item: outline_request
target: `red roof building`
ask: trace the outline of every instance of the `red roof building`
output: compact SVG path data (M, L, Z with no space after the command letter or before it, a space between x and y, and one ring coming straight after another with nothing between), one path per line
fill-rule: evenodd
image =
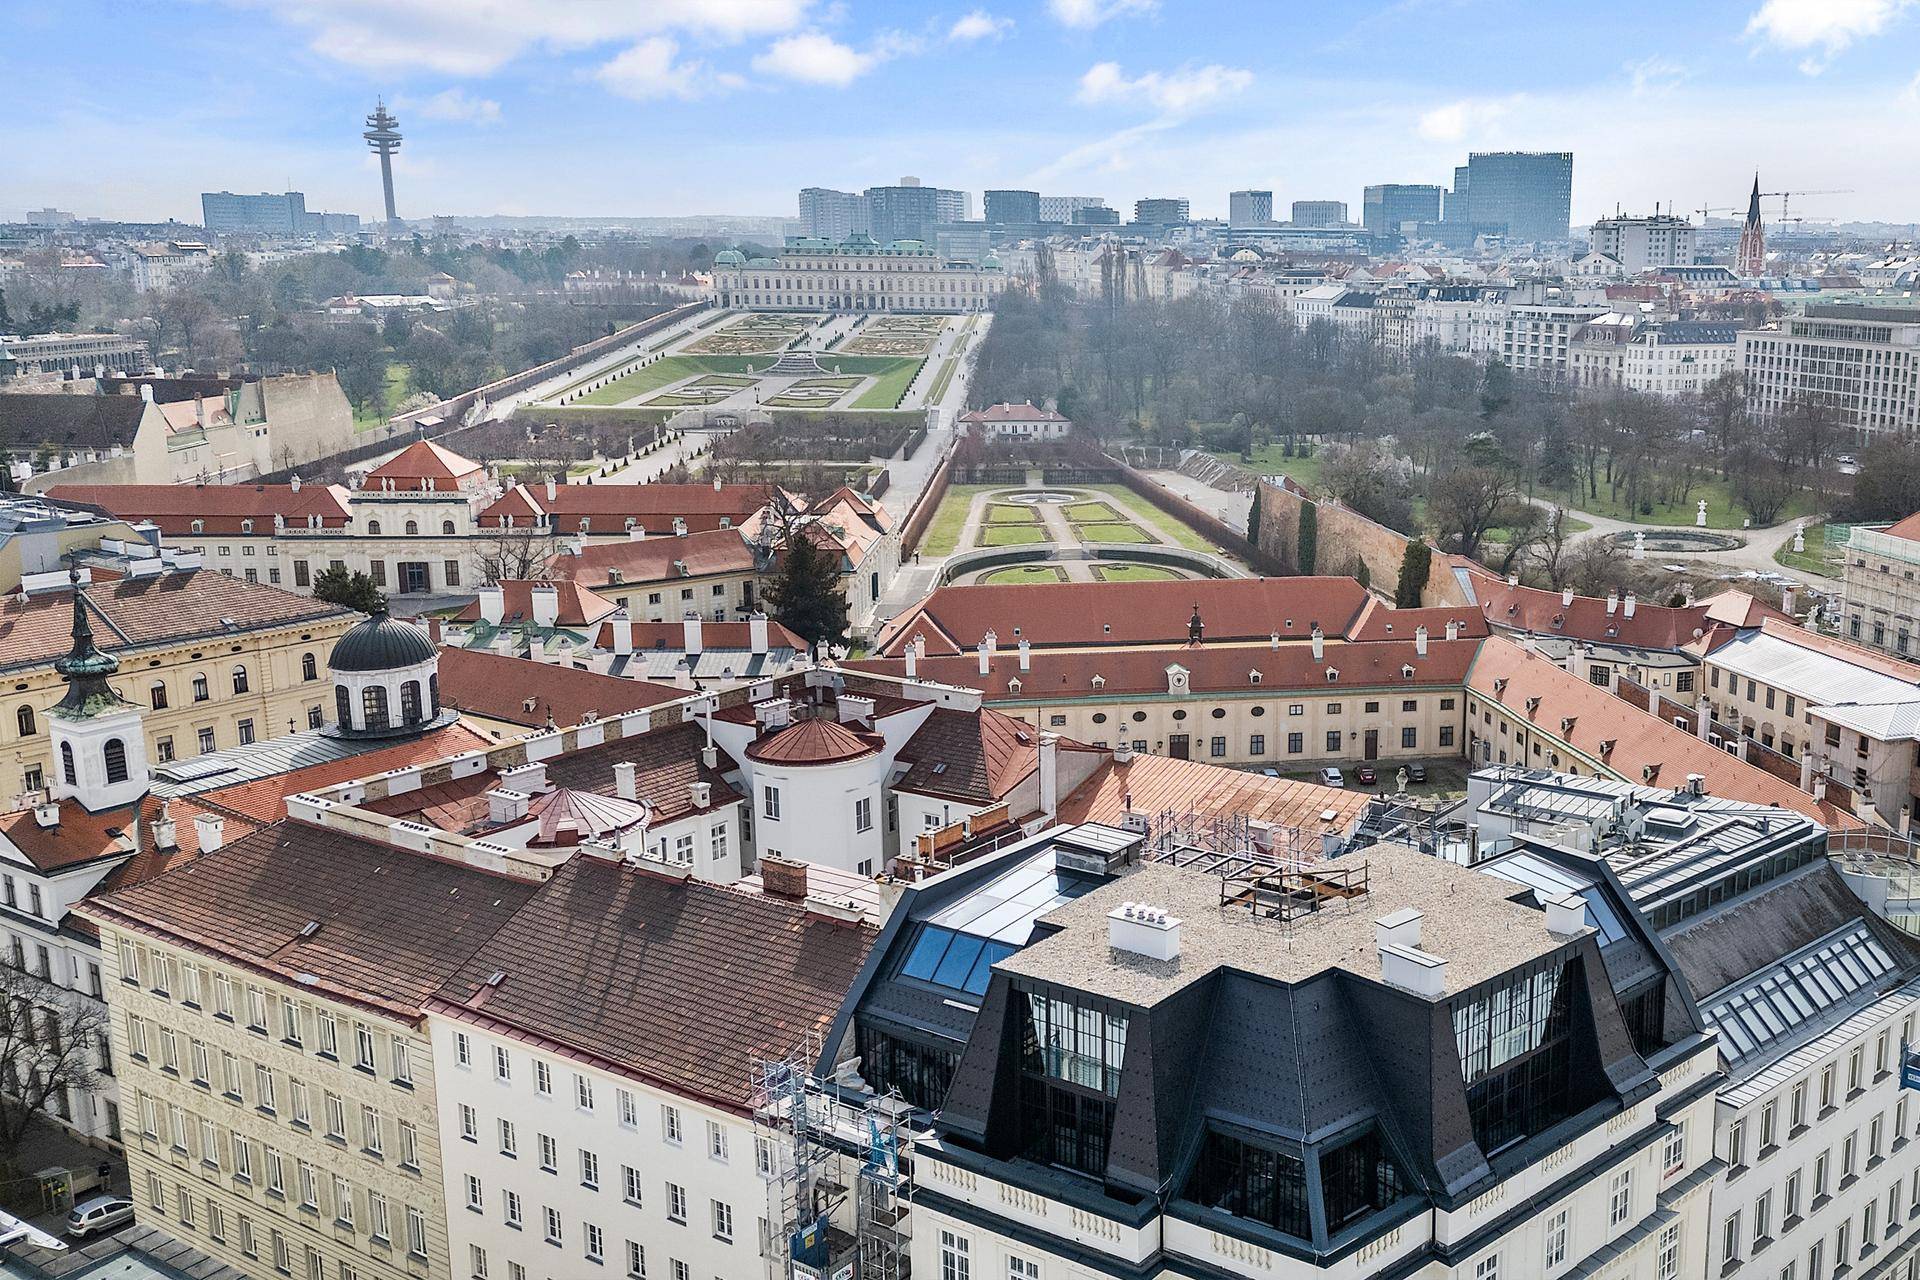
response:
M294 529L341 529L349 526L348 492L343 486L293 483L269 485L257 484L209 485L63 484L48 489L49 497L97 506L124 520L152 522L169 538L197 534L271 536L279 526Z
M393 458L368 472L361 485L362 490L393 492L455 492L470 488L485 479L485 469L479 464L430 441L421 440L409 445Z

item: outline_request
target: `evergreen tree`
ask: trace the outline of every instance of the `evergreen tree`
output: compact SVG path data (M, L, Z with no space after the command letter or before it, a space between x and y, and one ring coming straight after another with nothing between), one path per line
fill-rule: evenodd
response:
M1262 493L1263 485L1256 480L1253 499L1250 507L1246 532L1249 543L1258 549L1261 529L1263 500Z
M785 538L777 574L766 586L764 596L771 616L813 646L843 642L848 629L848 605L840 588L838 567L833 556L802 533Z
M1317 554L1317 505L1310 501L1302 501L1298 525L1297 554L1297 566L1299 574L1311 576L1314 572Z
M1395 594L1395 607L1416 608L1420 606L1422 594L1429 575L1431 562L1431 548L1424 540L1416 538L1408 541L1403 557Z
M313 593L316 599L370 614L384 610L387 606L386 598L369 576L364 572L348 570L344 566L326 569L314 578Z
M1363 558L1356 557L1353 574L1363 589L1370 590L1371 586L1371 573L1369 567Z

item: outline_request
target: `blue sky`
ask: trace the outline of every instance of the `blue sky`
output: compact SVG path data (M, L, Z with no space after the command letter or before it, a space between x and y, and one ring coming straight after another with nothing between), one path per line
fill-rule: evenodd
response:
M1232 187L1273 188L1279 206L1295 198L1344 198L1357 210L1364 183L1445 182L1469 149L1567 149L1575 152L1575 220L1671 200L1684 209L1739 204L1757 167L1765 188L1853 190L1795 202L1810 217L1920 219L1920 0L1580 0L713 0L0 0L0 110L13 123L0 150L0 211L52 205L95 216L197 218L199 190L305 190L310 208L376 213L378 176L357 135L377 93L395 107L407 138L398 169L400 213L792 214L802 184L858 189L907 175L976 192L993 185L1102 196L1122 208L1141 195L1187 195L1197 214L1223 214Z

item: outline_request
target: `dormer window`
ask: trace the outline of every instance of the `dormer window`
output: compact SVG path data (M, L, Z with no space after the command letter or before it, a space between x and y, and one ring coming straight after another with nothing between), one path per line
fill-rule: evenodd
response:
M243 534L251 534L254 530L254 523L251 518L241 520L241 530Z
M196 519L191 522L190 529L193 534L201 534L204 530L204 520Z
M1104 675L1095 674L1092 678L1091 684L1096 690L1104 688L1106 681Z
M1258 669L1254 669L1249 672L1249 682L1252 686L1261 684L1262 674Z
M1328 683L1333 683L1337 681L1339 673L1337 669L1332 667L1327 667L1325 674Z

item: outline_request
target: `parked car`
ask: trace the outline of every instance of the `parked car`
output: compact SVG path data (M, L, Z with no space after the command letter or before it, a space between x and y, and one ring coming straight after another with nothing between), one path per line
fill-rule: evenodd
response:
M130 1199L108 1195L91 1197L76 1204L67 1216L67 1232L72 1237L85 1238L113 1231L132 1222L135 1215L135 1205Z
M1357 768L1355 776L1357 784L1364 786L1374 786L1378 781L1376 771L1372 765L1362 765Z
M1270 778L1277 779L1281 776L1279 772L1275 767L1266 767L1261 770L1263 776Z
M1328 767L1320 770L1319 775L1319 780L1322 785L1338 788L1342 788L1346 785L1340 768Z
M1425 784L1428 780L1427 770L1424 764L1415 763L1405 766L1409 783L1416 784Z

